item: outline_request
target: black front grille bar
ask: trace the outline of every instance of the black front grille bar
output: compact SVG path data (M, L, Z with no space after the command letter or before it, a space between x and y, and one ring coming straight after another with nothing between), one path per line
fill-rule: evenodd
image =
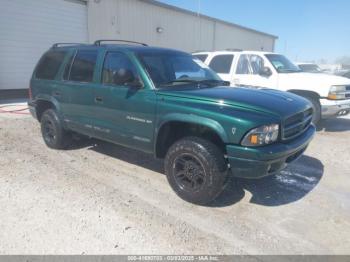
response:
M283 129L283 139L286 140L292 139L298 136L304 132L306 131L310 124L311 124L313 115L311 114L299 122L296 123L288 126L284 126ZM286 136L285 134L289 131L297 128L301 126L305 126L302 130L298 130L290 135Z

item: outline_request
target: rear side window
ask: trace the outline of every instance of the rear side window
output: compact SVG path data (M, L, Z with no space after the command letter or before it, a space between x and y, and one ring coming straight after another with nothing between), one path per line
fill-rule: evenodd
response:
M93 80L94 71L98 54L98 50L80 50L82 51L78 51L72 64L69 76L69 80L73 81L82 82L92 82Z
M36 78L41 79L49 80L53 80L58 72L63 61L65 56L66 52L62 51L50 51L42 58L36 70Z
M230 73L233 60L234 56L232 55L216 55L211 61L209 65L209 67L215 71L215 72L220 73L226 74Z
M203 62L205 62L208 56L209 55L203 54L198 54L196 55L192 55L196 58L197 58Z

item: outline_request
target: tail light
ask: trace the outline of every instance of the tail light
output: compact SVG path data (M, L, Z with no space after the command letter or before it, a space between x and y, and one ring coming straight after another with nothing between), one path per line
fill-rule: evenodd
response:
M31 85L29 87L28 94L30 101L32 98L32 90Z

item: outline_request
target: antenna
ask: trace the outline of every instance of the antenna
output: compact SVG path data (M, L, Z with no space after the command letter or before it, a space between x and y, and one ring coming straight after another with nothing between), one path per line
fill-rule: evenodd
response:
M202 27L201 14L201 0L198 0L198 7L197 14L199 26L198 35L198 47L200 50L201 46L201 44L202 40L201 42L202 36L201 31Z

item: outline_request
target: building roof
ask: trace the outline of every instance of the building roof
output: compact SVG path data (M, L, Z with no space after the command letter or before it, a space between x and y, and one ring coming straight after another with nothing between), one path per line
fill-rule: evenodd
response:
M226 25L236 27L245 30L255 33L270 37L278 40L278 36L277 36L263 32L253 29L246 27L233 23L223 20L205 15L199 13L200 17L201 17L212 21L221 23L226 24ZM181 8L167 4L154 0L139 0L139 1L151 4L168 9L172 10L191 15L196 16L198 16L198 14L194 12Z

